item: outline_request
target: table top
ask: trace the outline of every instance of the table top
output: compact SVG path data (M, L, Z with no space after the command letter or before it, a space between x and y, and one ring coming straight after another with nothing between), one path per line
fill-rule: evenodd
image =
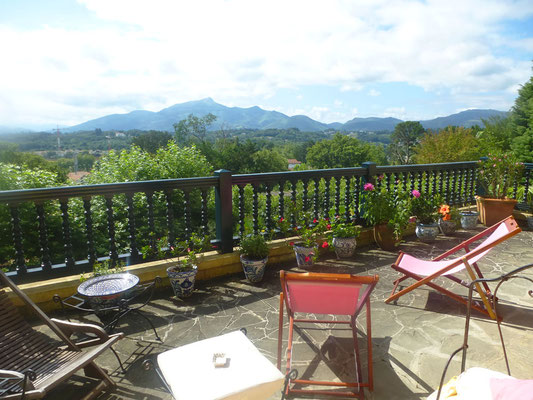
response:
M130 273L120 273L116 274L112 274L99 276L89 279L78 286L78 294L89 297L95 297L108 296L118 294L128 290L137 285L139 281L139 277Z

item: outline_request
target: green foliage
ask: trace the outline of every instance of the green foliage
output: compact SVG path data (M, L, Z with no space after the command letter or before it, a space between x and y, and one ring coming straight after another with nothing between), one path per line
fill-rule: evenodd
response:
M150 153L156 153L159 148L166 147L169 141L172 140L172 136L169 132L151 130L138 136L133 139L132 144L133 145L137 146L143 150Z
M205 142L207 138L207 131L210 125L211 125L216 121L217 117L211 113L210 113L202 117L197 117L190 113L187 118L178 122L173 125L174 126L176 141L181 145L189 143L193 138L200 142Z
M483 121L485 126L483 130L478 131L476 135L479 140L480 150L480 154L484 156L488 154L502 151L505 152L509 152L511 148L511 143L513 139L513 131L510 118L496 117L496 116Z
M392 164L398 164L403 165L412 164L415 153L415 147L421 139L425 131L420 122L414 121L405 121L397 124L394 131L391 136L391 143L389 146L390 159Z
M410 200L411 210L411 215L416 216L419 223L426 224L430 224L435 222L439 219L440 215L439 211L441 207L442 201L441 197L438 195L434 195L427 193L421 193L417 190L413 190L411 193L412 196Z
M240 241L241 253L242 254L249 259L256 260L261 260L267 257L269 253L269 250L265 236L262 233L256 234L245 235Z
M475 135L472 129L460 127L447 127L437 132L426 132L415 149L415 161L420 164L431 163L458 162L459 161L469 161L477 159L482 155L479 149L479 140Z
M361 227L352 223L348 223L343 221L340 217L336 217L331 225L327 225L326 228L330 227L331 233L331 237L344 238L358 237L361 231Z
M352 167L359 166L366 161L373 161L379 164L383 164L385 160L385 154L382 146L362 142L355 138L336 133L332 139L324 140L315 144L308 150L307 157L307 162L315 168L322 169Z
M518 159L523 162L533 162L533 75L521 88L518 93L518 96L512 109L510 118L514 137L511 144L511 148Z
M393 230L396 237L400 238L403 232L409 223L410 211L409 197L406 191L398 188L396 192L388 191L384 184L377 188L371 183L364 184L363 201L363 218L372 226L378 225L386 223Z
M515 180L521 178L525 166L512 154L489 154L485 161L479 160L478 173L479 181L483 187L486 197L501 199L506 198Z
M116 266L114 267L111 266L111 262L108 260L103 260L105 261L95 263L93 266L93 272L88 278L83 274L80 275L80 282L83 282L89 279L99 276L108 275L116 273L121 273L125 271L125 266L123 262L118 262Z

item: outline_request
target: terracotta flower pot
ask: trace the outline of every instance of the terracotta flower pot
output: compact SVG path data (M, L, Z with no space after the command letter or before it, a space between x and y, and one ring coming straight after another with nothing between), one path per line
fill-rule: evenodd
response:
M395 236L393 230L389 227L387 223L384 224L376 225L373 227L374 238L379 247L384 250L389 251L395 251L397 245L399 241Z
M514 208L518 201L514 199L495 199L476 196L477 209L479 213L479 218L482 224L486 226L491 226L511 215L512 215Z

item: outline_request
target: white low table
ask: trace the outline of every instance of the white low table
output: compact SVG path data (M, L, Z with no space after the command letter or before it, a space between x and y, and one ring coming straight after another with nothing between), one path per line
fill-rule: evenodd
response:
M158 365L176 400L212 400L216 399L247 400L253 400L266 399L282 389L284 382L284 376L268 359L264 357L245 335L240 330L193 343L159 354L157 358ZM229 359L228 366L216 368L213 361L214 353L224 353Z

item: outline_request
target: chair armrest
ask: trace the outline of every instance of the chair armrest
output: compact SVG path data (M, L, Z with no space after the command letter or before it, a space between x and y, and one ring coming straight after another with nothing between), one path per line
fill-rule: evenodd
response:
M93 324L77 323L52 318L52 320L60 329L64 333L69 337L74 333L79 333L92 334L96 336L96 339L88 340L75 344L81 348L105 342L114 337L123 337L123 333L119 333L111 335L108 335L105 330L98 326Z
M27 390L31 390L35 389L34 385L33 385L32 381L36 379L36 374L32 369L28 369L22 373L17 371L0 369L0 379L13 380L17 381L21 388L23 388L24 392Z
M0 378L9 379L24 379L24 374L19 372L10 370L6 370L0 369Z

